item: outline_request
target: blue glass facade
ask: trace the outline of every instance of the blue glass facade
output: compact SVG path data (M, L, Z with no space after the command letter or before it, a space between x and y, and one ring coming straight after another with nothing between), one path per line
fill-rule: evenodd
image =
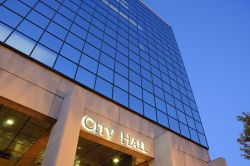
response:
M64 75L120 104L145 117L205 147L208 147L205 135L192 91L176 41L170 26L162 20L142 3L138 0L0 0L0 42L9 46L22 52L28 56L42 63Z

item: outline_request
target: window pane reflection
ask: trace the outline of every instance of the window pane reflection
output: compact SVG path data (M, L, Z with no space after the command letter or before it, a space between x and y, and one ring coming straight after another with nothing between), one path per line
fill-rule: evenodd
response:
M32 54L31 53L31 57L32 57L41 62L51 67L52 67L56 59L57 55L57 54L45 47L41 45L37 45Z
M30 54L32 50L35 45L35 42L27 37L17 32L14 32L9 38L6 43L11 46L24 53L28 55Z

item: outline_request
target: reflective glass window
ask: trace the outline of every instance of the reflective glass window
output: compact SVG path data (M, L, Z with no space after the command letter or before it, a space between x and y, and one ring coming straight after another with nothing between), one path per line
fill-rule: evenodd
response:
M4 4L5 6L19 14L23 16L25 16L29 11L30 9L31 8L21 2L17 0L7 0Z
M65 43L64 44L61 51L61 55L62 55L67 58L71 60L76 63L78 63L79 60L81 55L81 52L69 45Z
M60 13L66 17L71 20L73 20L73 19L75 15L75 13L74 13L70 10L63 6L61 6L59 10ZM69 7L71 6L66 6Z
M168 116L164 113L158 110L157 112L157 116L158 122L159 123L164 126L169 128Z
M137 113L142 114L143 114L143 108L142 101L135 97L130 95L129 98L129 105L131 109L136 111Z
M17 30L22 33L30 37L35 40L38 40L42 34L43 32L43 30L37 26L32 23L28 21L24 20L18 27Z
M145 90L143 90L143 100L153 106L155 106L155 104L154 95L151 93Z
M155 108L145 103L144 104L144 115L150 119L154 121L157 121L156 112Z
M58 71L67 76L71 78L74 78L74 76L76 72L77 66L72 62L60 56L59 57L56 62L54 68Z
M186 116L183 112L179 111L177 111L179 121L180 121L185 124L187 124Z
M141 99L142 99L142 88L135 84L131 82L129 82L129 90L130 94L132 94L137 97Z
M196 129L194 120L190 117L189 116L185 117L187 118L188 125L194 129Z
M121 75L127 78L128 78L128 68L120 63L116 62L115 67L115 71Z
M84 43L84 41L75 35L71 33L70 32L67 36L66 41L68 43L72 46L73 46L79 50L82 51Z
M178 124L180 124L180 128L181 134L187 137L188 138L190 138L190 134L187 126L181 123Z
M166 107L166 103L162 100L156 97L155 98L156 108L162 111L162 112L166 112L167 114Z
M176 132L179 133L180 133L179 124L177 120L173 118L169 117L169 121L170 129L171 129Z
M31 55L31 57L32 57L37 60L51 67L52 67L56 59L57 55L57 54L45 47L39 44L40 45L37 45Z
M42 28L45 28L49 23L49 19L39 13L34 10L33 10L28 14L27 19L38 26Z
M82 39L85 39L87 35L87 31L82 28L76 24L72 24L71 28L71 32L73 33Z
M130 70L129 71L129 79L133 82L140 86L141 86L141 76L134 72Z
M64 40L65 36L66 38L67 32L64 28L53 22L51 22L47 29L47 31L54 35L62 40Z
M94 59L99 61L100 51L101 50L99 50L93 46L87 43L86 42L83 50L83 52Z
M51 19L55 13L55 11L49 7L44 4L45 3L40 2L35 6L35 10L36 10L40 13Z
M99 77L97 77L95 88L95 90L106 96L110 98L112 98L112 84Z
M98 75L106 80L110 82L113 82L113 71L106 67L106 66L99 64L98 71Z
M94 86L96 75L80 67L79 67L77 71L76 78L77 82L78 81L84 85L85 85L93 89L94 87Z
M114 82L115 85L126 91L128 91L128 80L122 76L118 74L115 73Z
M91 44L100 49L101 47L102 41L93 35L89 33L87 37L86 41Z
M31 39L17 32L15 32L8 38L9 39L5 42L9 45L24 53L28 55L30 54L35 45L35 42Z
M194 111L192 111L192 112L194 119L200 122L201 120L198 112Z
M194 130L190 128L189 129L191 137L192 140L198 143L199 143L199 139L197 131Z
M168 115L172 117L177 119L177 116L176 109L172 106L168 104L167 105L167 109Z
M103 39L106 43L115 48L116 46L116 40L109 36L110 35L105 34L104 37L104 39Z
M108 55L114 58L115 58L115 49L110 46L107 44L103 43L102 46L102 48L103 52L104 52Z
M57 38L54 36L46 32L45 32L42 37L40 41L40 43L41 43L51 49L57 52L59 52L60 49L62 45L62 41Z
M0 22L0 41L3 42L10 34L12 30L11 28Z
M9 10L2 6L0 6L0 16L1 14L0 21L4 23L5 23L13 28L14 28L21 22L22 18L13 12Z
M21 0L22 2L30 7L33 7L37 2L37 0L29 1L31 0Z
M195 124L198 131L199 132L203 134L204 134L204 130L203 129L202 124L196 121L195 120Z
M113 98L114 100L126 106L128 106L128 93L119 88L115 87L114 86Z
M70 25L71 25L71 21L62 15L58 13L57 13L53 19L53 21L54 21L58 24L65 28L65 29L69 29Z
M95 73L97 72L98 62L86 55L82 55L80 62L80 65L86 69L94 73Z
M114 70L114 68L115 60L104 53L102 51L101 55L100 60L101 63L110 68L113 70Z
M143 78L142 79L142 84L143 88L152 93L154 93L153 88L153 84L149 81Z
M199 137L200 142L203 146L208 147L207 141L205 136L199 133L198 135Z

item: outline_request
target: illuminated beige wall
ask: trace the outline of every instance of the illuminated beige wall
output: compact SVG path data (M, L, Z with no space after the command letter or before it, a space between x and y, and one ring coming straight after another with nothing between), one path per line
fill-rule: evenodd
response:
M136 156L149 160L148 165L153 166L207 166L210 161L208 151L189 141L168 131L149 121L89 91L84 89L62 77L4 47L0 45L0 102L10 104L15 103L26 108L26 113L31 114L42 114L58 120L52 130L46 151L44 165L73 165L73 157L74 159L79 134L95 141ZM124 131L143 141L146 145L148 153L142 153L136 149L132 149L121 144L118 137L113 140L107 140L84 130L81 126L81 120L84 115L93 116L96 120L113 127L117 131ZM72 144L66 145L69 140ZM69 161L65 162L66 155Z

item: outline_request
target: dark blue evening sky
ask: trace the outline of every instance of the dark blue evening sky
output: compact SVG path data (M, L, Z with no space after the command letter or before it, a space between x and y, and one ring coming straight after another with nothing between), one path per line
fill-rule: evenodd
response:
M245 111L250 111L250 0L155 0L145 0L144 2L172 26L183 58L200 112L210 148L211 160L223 156L227 161L229 166L246 166L250 165L250 161L245 160L240 155L239 145L236 140L242 129L241 123L236 120L236 116Z

